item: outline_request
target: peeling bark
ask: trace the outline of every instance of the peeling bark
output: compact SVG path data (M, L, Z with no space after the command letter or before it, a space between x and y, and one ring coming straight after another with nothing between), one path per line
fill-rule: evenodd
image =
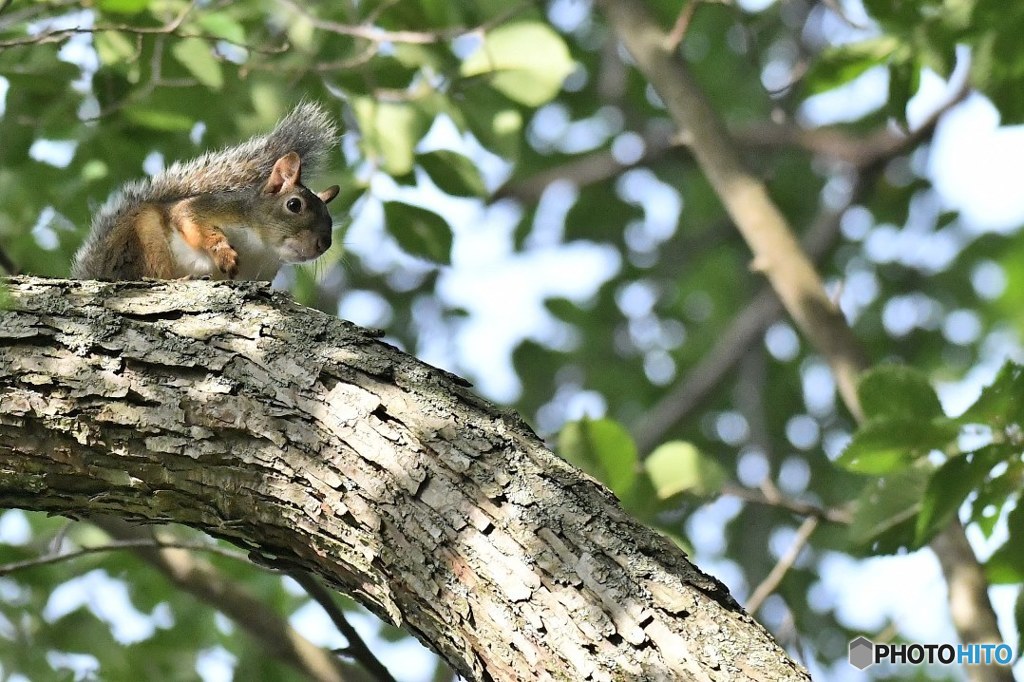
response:
M717 582L694 567L674 544L625 514L607 489L552 455L520 419L477 398L461 380L403 354L355 326L301 306L260 284L209 282L98 282L15 278L8 281L9 309L0 313L0 504L78 517L108 513L134 520L184 523L248 548L256 560L284 568L313 571L384 618L409 630L473 680L806 680L807 676Z

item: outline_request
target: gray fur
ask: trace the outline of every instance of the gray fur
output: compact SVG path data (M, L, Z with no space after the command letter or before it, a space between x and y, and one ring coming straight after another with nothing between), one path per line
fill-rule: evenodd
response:
M204 154L190 161L178 162L151 178L126 183L105 202L94 216L90 232L83 245L76 254L71 273L74 278L97 278L110 277L112 273L104 273L103 263L110 260L101 256L108 247L106 243L108 236L124 217L136 212L142 204L169 202L203 193L242 190L260 186L267 180L276 161L293 150L300 156L303 173L315 172L338 145L338 129L324 108L318 103L302 102L268 134L256 136L239 145Z

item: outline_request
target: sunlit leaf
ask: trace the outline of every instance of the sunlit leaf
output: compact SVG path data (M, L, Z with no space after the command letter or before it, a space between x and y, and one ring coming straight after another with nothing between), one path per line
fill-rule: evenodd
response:
M225 12L205 12L198 15L196 19L197 23L209 34L236 44L244 43L246 36L244 27L232 17Z
M220 62L212 55L210 45L204 40L197 38L187 38L175 43L172 48L172 52L177 60L201 83L215 90L219 90L223 85L224 80Z
M945 448L958 434L959 428L952 420L945 418L934 419L929 421L903 417L899 418L877 418L870 420L855 433L852 440L835 463L854 472L877 475L889 473L909 465L915 460L925 456L932 450Z
M636 477L637 451L631 436L619 423L609 419L583 420L567 423L560 432L558 442L558 453L569 462L583 469L606 484L618 497L623 497L633 486Z
M546 24L526 21L502 25L488 33L479 49L462 62L461 75L468 77L491 74L493 87L512 99L528 106L538 106L554 97L560 89L565 78L574 69L574 63L562 38Z
M102 64L110 65L119 63L132 58L137 54L137 46L131 42L123 32L108 31L96 33L93 38L95 48Z
M644 466L659 497L665 499L680 493L689 493L700 497L717 493L727 478L726 474L718 462L703 453L692 442L674 441L659 446L644 460Z
M105 12L128 14L134 14L144 10L150 5L150 0L98 0L97 4L100 9Z
M425 111L413 103L401 103L381 102L369 97L360 97L353 100L353 107L363 138L363 143L369 157L379 159L385 171L392 175L401 176L411 172L414 164L414 147L427 130L430 120Z
M127 108L125 115L128 119L139 125L156 130L171 132L191 130L195 123L191 117L166 110L159 109L152 109L141 106Z

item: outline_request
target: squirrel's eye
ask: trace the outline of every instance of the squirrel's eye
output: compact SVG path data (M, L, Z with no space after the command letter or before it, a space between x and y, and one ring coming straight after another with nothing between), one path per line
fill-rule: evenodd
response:
M301 200L295 197L291 197L293 198L288 199L285 205L287 209L291 212L296 214L300 212L302 208L302 204Z

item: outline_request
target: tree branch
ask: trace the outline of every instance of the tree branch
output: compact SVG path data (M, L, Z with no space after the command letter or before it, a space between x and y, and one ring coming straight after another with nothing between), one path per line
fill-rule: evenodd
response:
M342 23L321 18L313 14L300 4L291 0L278 0L278 3L301 15L314 26L323 31L365 40L372 43L434 44L449 41L463 35L486 31L507 21L526 8L536 3L535 0L523 0L510 6L504 11L477 26L469 27L453 27L432 31L389 30L373 25L373 18L366 22L355 25Z
M736 484L727 482L722 486L721 493L748 502L789 511L801 516L812 517L844 525L851 523L852 515L849 509L824 507L810 503L784 497L773 487L759 491Z
M4 40L0 40L0 48L63 42L72 36L78 34L113 32L120 32L138 35L173 35L183 38L198 38L211 42L222 41L255 52L265 54L280 54L289 48L287 44L271 47L254 44L236 42L226 38L207 33L197 33L182 31L181 27L187 17L195 7L197 0L191 0L179 13L162 25L157 27L139 26L128 24L103 24L91 27L76 26L65 28L51 28L34 35Z
M783 308L771 285L765 285L745 307L733 317L716 345L650 409L646 411L631 430L640 452L646 455L664 438L665 434L703 402L765 331L783 313ZM841 219L847 208L859 200L870 180L864 173L855 177L848 199L840 209L834 210L823 208L804 236L803 246L816 262L832 249L838 237Z
M698 5L704 0L687 0L681 9L672 28L667 37L665 43L665 48L669 51L674 51L683 41Z
M783 123L765 122L733 127L729 133L745 154L761 153L765 150L798 148L833 162L849 165L859 175L873 175L879 166L909 151L929 138L942 115L962 101L971 90L965 81L946 102L937 108L918 127L908 132L899 131L888 125L862 135L851 134L839 127L804 128L792 122ZM670 153L682 153L686 148L679 133L672 135L657 126L640 134L645 148L638 160L627 163L620 162L609 148L592 152L524 178L511 178L492 193L492 200L511 198L530 203L538 201L546 188L555 181L568 180L579 188L616 177L629 168L656 163ZM691 0L690 7L709 0Z
M268 653L317 682L368 682L373 678L358 668L343 663L334 655L310 642L290 626L283 618L234 582L227 579L208 563L195 558L191 549L170 547L173 543L156 538L153 529L135 526L114 517L103 515L87 519L123 544L136 543L133 551L141 559L163 574L170 582L231 618L238 626L259 642ZM145 546L147 541L161 546Z
M332 593L323 586L315 577L308 573L300 571L295 571L289 574L307 593L310 597L320 605L337 628L346 639L348 643L344 653L357 661L372 674L378 682L396 682L394 678L389 671L372 652L358 633L348 620L344 613L334 600Z
M8 281L10 308L0 315L0 504L73 516L111 514L133 520L184 523L248 548L255 560L286 570L312 571L386 619L410 629L468 679L739 679L806 680L807 676L718 583L692 566L674 544L625 514L609 491L552 455L522 421L476 397L452 376L424 365L342 321L298 305L260 283L192 282L89 282L16 278Z
M756 613L766 598L775 591L787 572L793 566L819 524L817 516L808 516L802 523L798 530L793 542L787 551L779 560L763 581L758 586L747 601L747 608L752 613Z
M239 626L261 641L265 649L313 680L334 681L364 679L365 674L343 671L343 665L332 655L309 642L260 602L217 575L216 570L184 553L161 554L157 551L135 551L138 556L166 575L171 581L228 616L241 612L248 616L236 622ZM51 553L30 559L0 564L0 576L37 567L70 561L92 554L129 550L183 550L212 553L256 567L246 555L214 544L158 538L150 531L129 525L113 517L96 518L91 521L117 539L98 546L81 547L75 550ZM305 572L293 572L292 576L328 613L332 620L349 642L348 654L373 675L373 679L384 682L395 682L393 678L374 656L331 599L330 593ZM256 617L261 627L254 627L249 617ZM281 641L290 642L291 646L281 647Z
M866 363L859 345L842 318L842 314L827 296L820 278L803 253L784 217L769 197L763 183L744 168L738 150L692 76L685 62L675 54L664 50L664 34L644 7L624 0L602 0L599 4L605 8L609 21L665 104L669 114L680 130L687 133L692 152L724 206L754 254L753 267L764 274L797 325L829 362L847 407L857 418L861 416L856 394L856 376Z
M5 576L18 571L70 561L88 555L142 548L153 549L180 549L195 552L209 552L242 561L248 561L246 556L236 551L226 550L214 544L167 540L165 541L152 537L111 541L102 545L82 547L68 551L54 552L29 559L0 564L0 576Z

